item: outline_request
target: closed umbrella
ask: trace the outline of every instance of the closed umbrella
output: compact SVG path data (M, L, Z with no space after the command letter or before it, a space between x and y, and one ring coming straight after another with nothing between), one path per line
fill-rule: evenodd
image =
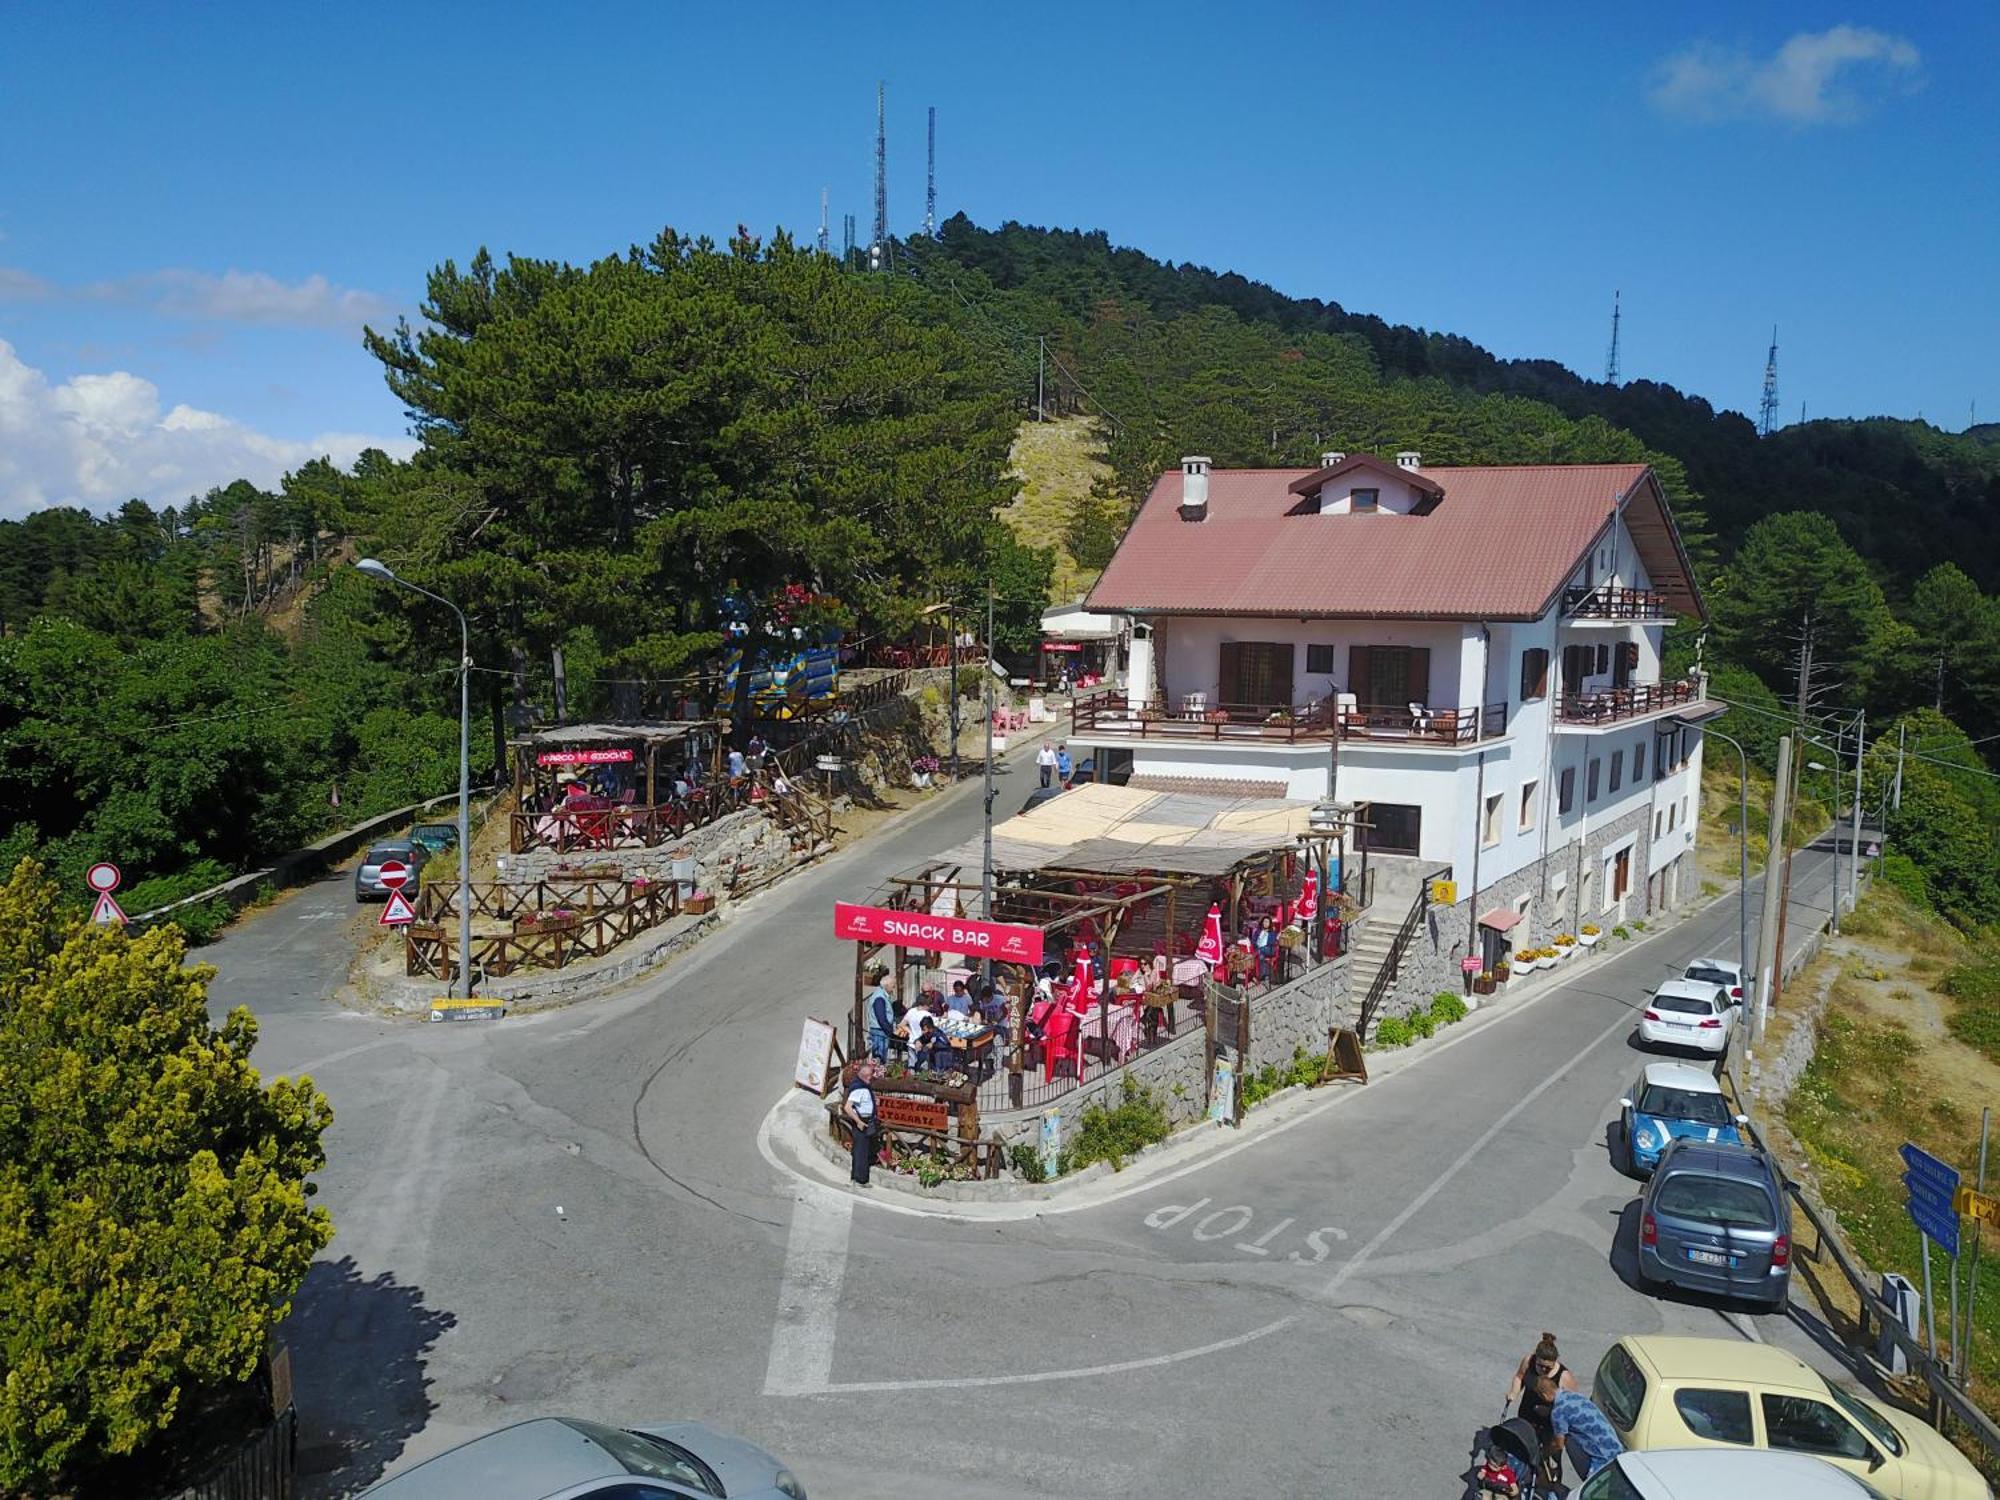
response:
M1318 881L1316 868L1309 866L1304 879L1294 910L1295 919L1302 925L1310 922L1317 916Z
M1075 978L1075 988L1073 996L1073 1006L1080 1011L1084 1008L1089 998L1092 979L1093 966L1089 954L1080 952L1076 957Z
M1219 964L1223 958L1224 946L1222 928L1222 917L1219 903L1212 903L1206 916L1202 933L1195 951L1195 957L1212 966Z

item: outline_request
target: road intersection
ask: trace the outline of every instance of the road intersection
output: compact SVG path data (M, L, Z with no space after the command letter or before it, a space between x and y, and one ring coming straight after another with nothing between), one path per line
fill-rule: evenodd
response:
M621 1420L689 1416L741 1432L785 1457L818 1497L1450 1492L1473 1430L1495 1413L1514 1363L1547 1327L1583 1379L1618 1334L1653 1330L1770 1338L1831 1369L1803 1323L1640 1294L1631 1283L1631 1183L1610 1165L1606 1128L1644 1058L1629 1041L1638 1002L1691 956L1735 949L1733 899L1551 977L1528 999L1493 1008L1393 1062L1367 1087L1295 1096L1259 1111L1227 1146L1172 1151L1060 1203L906 1212L820 1180L760 1132L787 1079L802 1016L844 1011L852 960L830 936L831 902L865 895L883 875L977 829L977 791L967 786L751 901L691 954L620 994L496 1025L429 1026L351 1013L331 1002L353 949L348 887L333 876L246 920L202 956L218 965L214 1005L247 1004L260 1018L265 1073L312 1072L337 1108L321 1190L338 1228L290 1323L308 1494L342 1495L481 1430L549 1410ZM1802 935L1829 898L1834 856L1817 850L1799 856L1791 931Z

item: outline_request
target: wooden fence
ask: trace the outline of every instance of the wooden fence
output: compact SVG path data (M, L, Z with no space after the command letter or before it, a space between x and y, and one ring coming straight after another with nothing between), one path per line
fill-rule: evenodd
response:
M565 808L543 813L517 811L511 814L509 848L514 855L545 846L562 853L638 847L647 848L674 841L749 805L750 789L747 778L743 781L726 781L695 790L687 798L651 806L620 806L571 810Z
M526 896L517 901L507 894L508 888L473 884L473 910L514 921L512 933L474 935L471 944L471 965L489 978L502 978L522 968L560 969L576 961L605 956L616 946L674 917L680 910L679 888L675 882L580 881L576 883L541 881L511 889L574 904L579 889L590 895L590 904L538 907L529 914ZM432 920L410 924L405 930L407 976L448 979L457 973L456 923ZM426 889L422 900L431 901L433 890L450 892L437 897L434 912L457 912L455 881ZM622 900L600 899L600 892L622 891Z
M194 1484L180 1490L163 1500L292 1500L296 1493L296 1456L297 1422L295 1409L287 1406L268 1427Z

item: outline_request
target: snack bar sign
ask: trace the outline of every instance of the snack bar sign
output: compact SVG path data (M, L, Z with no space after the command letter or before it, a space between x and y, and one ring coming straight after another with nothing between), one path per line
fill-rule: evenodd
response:
M597 765L632 763L636 753L630 748L619 749L589 749L544 751L537 755L537 764L543 766Z
M840 939L893 944L906 948L956 953L1024 964L1039 964L1043 958L1043 934L1039 928L837 902L834 917L835 936Z

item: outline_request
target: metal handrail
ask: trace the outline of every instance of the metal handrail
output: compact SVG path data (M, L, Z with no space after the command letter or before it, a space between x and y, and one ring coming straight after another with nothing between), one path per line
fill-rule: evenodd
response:
M1557 710L1558 722L1583 725L1616 723L1699 701L1703 690L1699 679L1687 678L1672 683L1632 685L1587 692L1567 692L1562 695Z
M1565 591L1563 613L1569 617L1652 620L1666 618L1669 613L1664 595L1656 591L1606 585L1590 587L1575 586Z
M1425 874L1421 879L1416 897L1401 924L1363 1002L1357 1018L1356 1033L1365 1039L1374 1014L1399 973L1401 956L1427 911L1432 880L1449 877L1453 866L1447 864Z

